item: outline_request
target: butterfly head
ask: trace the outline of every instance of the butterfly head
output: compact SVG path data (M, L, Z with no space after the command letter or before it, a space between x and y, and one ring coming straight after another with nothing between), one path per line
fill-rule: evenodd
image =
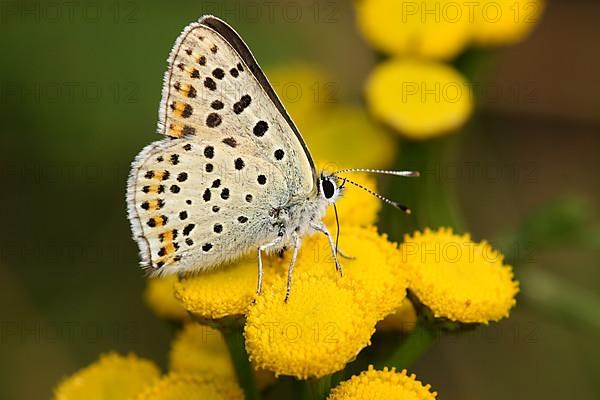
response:
M330 203L335 203L341 194L344 188L344 182L338 185L340 178L334 175L329 175L322 172L318 180L319 188L319 193L320 197Z

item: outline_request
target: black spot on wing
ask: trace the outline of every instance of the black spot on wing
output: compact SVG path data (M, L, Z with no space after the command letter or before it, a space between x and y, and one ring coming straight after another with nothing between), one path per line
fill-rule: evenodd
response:
M237 158L236 160L235 158L234 165L236 170L240 170L244 168L245 164L242 158Z
M212 91L216 90L217 86L215 81L211 78L210 77L206 77L204 81L204 86L210 90Z
M224 70L220 68L217 68L212 71L213 78L214 77L217 79L222 80L225 75Z
M233 137L230 137L223 139L222 143L226 144L231 147L234 148L237 146L237 142Z
M206 125L211 128L212 128L216 127L220 125L222 121L222 119L219 114L215 113L210 113L207 117L206 121Z
M189 224L185 226L183 230L183 235L185 236L189 236L189 235L194 228L195 228L195 224Z
M214 110L219 110L224 108L224 103L219 100L214 100L211 104L211 108L216 109Z
M257 122L253 129L253 132L255 136L260 137L264 136L264 135L267 131L269 127L267 123L268 122L266 122L262 120Z

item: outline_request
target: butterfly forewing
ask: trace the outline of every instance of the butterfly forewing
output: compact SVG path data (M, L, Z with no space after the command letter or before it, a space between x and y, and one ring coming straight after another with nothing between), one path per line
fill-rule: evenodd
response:
M162 133L175 138L189 135L204 136L214 134L218 137L230 136L247 138L253 142L265 161L280 169L286 178L292 195L302 196L316 190L313 162L300 136L257 65L241 40L235 46L243 46L245 58L220 34L202 22L205 18L200 22L188 26L178 39L169 59L170 67L165 77L165 86L160 110L161 120L159 126ZM209 21L218 21L223 28L228 25L211 16ZM262 85L253 71L262 77Z

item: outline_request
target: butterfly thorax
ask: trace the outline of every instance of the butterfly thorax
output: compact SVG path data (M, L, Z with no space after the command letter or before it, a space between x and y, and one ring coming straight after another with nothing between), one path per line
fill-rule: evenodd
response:
M294 235L301 237L312 231L311 224L319 224L325 213L329 202L317 195L311 197L306 197L291 199L285 206L274 208L271 213L271 219L273 240L278 235L283 237L281 244L272 248L273 252L277 251L292 244Z

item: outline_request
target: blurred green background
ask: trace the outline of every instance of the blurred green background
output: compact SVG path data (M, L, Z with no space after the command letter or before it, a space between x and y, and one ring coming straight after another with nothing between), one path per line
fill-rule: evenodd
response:
M152 358L164 366L173 328L153 315L142 300L144 281L138 262L137 249L130 237L124 198L129 163L143 146L160 137L155 132L165 61L172 44L183 27L203 14L214 13L235 26L267 70L295 62L314 64L329 72L336 86L336 101L360 104L364 80L377 58L357 32L352 4L347 1L223 2L180 1L162 2L5 2L0 3L0 180L1 184L0 288L0 399L46 399L59 379L96 359L99 353L113 349ZM447 399L566 398L600 398L600 359L598 311L599 268L600 140L600 56L598 49L600 5L597 1L565 1L550 1L541 24L525 42L496 51L488 79L506 92L498 101L484 101L461 139L460 165L475 164L473 178L465 175L450 182L459 194L460 206L475 238L497 239L507 255L520 268L529 271L551 275L548 281L537 279L508 319L459 338L442 338L411 370ZM547 293L554 303L547 307L535 296ZM514 87L528 91L514 97Z

